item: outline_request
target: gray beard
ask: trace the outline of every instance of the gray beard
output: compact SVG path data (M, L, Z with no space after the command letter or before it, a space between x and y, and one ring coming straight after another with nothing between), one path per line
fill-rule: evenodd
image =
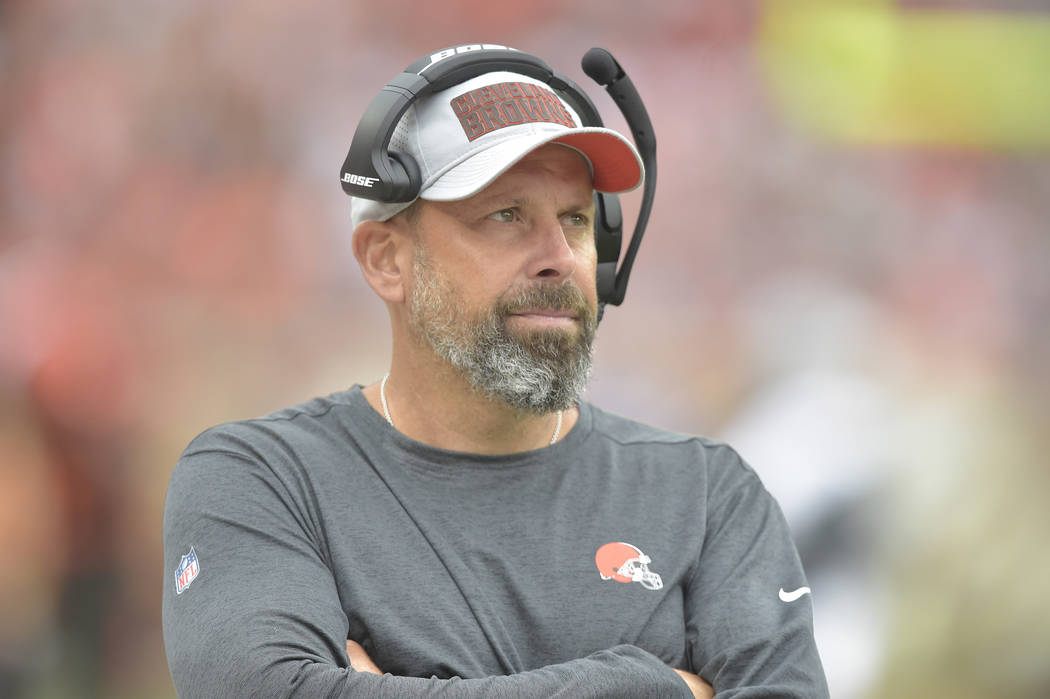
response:
M587 303L580 289L570 282L557 286L541 283L515 292L500 300L481 319L467 316L456 292L431 262L424 248L419 246L413 263L414 286L410 302L410 327L436 353L464 375L476 391L526 412L544 414L569 408L577 402L589 379L592 362L592 349L597 323L596 314ZM506 317L517 310L536 307L575 311L580 323L580 332L575 334L559 330L534 331L521 338L511 335L506 328Z

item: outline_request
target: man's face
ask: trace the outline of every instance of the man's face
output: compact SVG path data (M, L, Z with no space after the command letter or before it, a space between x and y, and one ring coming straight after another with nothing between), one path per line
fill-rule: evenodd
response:
M482 192L459 202L423 202L416 225L417 238L409 319L414 333L436 353L462 372L477 390L521 409L541 414L571 406L585 386L590 370L592 345L596 326L595 253L593 241L593 194L587 162L573 150L551 144L532 152Z

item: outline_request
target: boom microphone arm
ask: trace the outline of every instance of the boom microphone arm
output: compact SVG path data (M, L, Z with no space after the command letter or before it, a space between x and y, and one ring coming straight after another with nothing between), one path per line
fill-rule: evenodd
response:
M607 50L595 47L589 50L584 56L581 63L585 73L596 82L604 86L625 117L639 151L645 171L643 198L631 240L615 280L615 287L607 302L617 306L622 303L633 264L651 212L656 182L656 144L654 130L645 106L633 83L616 60Z

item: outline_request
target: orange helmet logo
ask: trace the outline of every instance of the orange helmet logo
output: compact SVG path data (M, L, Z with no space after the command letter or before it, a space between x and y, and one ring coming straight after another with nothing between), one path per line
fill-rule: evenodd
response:
M639 582L645 589L658 590L663 587L662 579L660 575L648 569L651 559L635 546L621 542L611 542L600 547L595 556L595 561L602 580L610 579L623 583Z

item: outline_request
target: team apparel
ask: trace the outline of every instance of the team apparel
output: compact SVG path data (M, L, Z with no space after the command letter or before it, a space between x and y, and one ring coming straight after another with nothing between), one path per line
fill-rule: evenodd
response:
M750 468L727 445L648 427L582 403L578 422L559 443L535 451L495 456L446 451L421 444L394 430L355 388L261 418L223 425L205 432L187 447L170 480L164 519L165 560L163 622L169 665L179 696L446 697L691 697L690 691L671 667L697 672L723 697L826 697L828 692L813 637L811 595L781 599L807 584L781 511ZM357 672L348 667L347 638L358 641L386 676Z

